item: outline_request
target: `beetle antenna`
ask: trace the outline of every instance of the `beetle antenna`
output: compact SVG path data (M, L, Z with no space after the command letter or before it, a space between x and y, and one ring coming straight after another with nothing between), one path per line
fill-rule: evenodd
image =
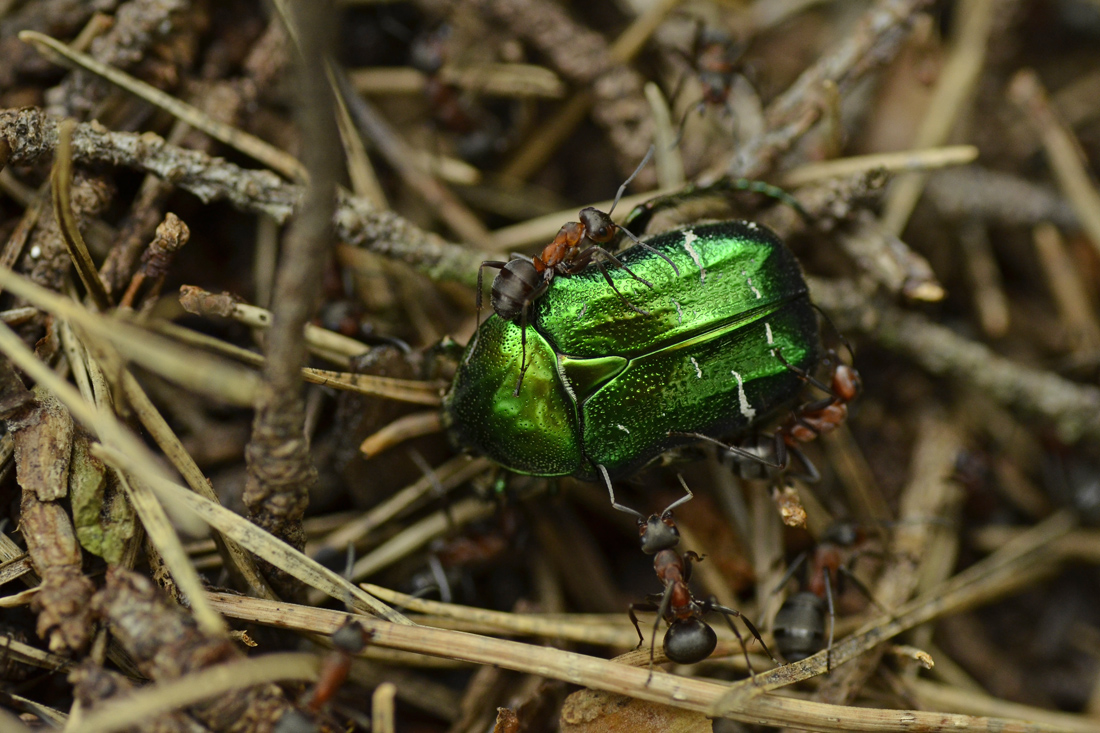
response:
M602 464L597 464L597 468L601 475L604 481L609 493L612 506L617 510L634 516L642 523L646 522L646 517L639 512L633 509L620 504L616 501L612 484L606 469Z

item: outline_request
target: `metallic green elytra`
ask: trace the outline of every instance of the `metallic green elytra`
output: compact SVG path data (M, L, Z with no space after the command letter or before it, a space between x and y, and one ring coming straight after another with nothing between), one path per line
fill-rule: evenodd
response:
M781 240L767 228L750 222L728 221L688 225L644 240L677 264L679 275L659 256L636 245L617 255L628 268L654 285L648 289L618 268L609 271L619 290L646 315L628 309L595 268L555 279L533 308L527 331L528 368L519 396L512 395L519 374L521 326L493 315L482 324L479 338L471 341L442 407L444 423L457 446L485 455L510 470L530 475L593 478L600 464L613 478L628 475L670 448L694 441L675 433L701 433L718 438L733 435L769 417L797 397L804 382L773 353L778 349L788 364L811 372L821 357L818 324L798 262Z

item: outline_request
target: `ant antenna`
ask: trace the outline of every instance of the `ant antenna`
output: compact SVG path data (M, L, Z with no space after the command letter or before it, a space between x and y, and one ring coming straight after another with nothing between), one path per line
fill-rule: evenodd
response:
M639 512L633 509L620 504L616 501L613 488L606 468L601 464L597 464L597 468L603 478L608 490L613 508L620 511L634 516L642 523L646 522L646 517Z
M611 207L607 214L610 217L624 193L627 187L645 167L654 155L656 146L651 144L646 154L641 162L634 171L621 185L618 190Z
M855 359L854 349L849 341L837 328L835 324L829 316L816 304L811 303L811 305L819 314L840 341L849 354L852 362L854 363Z
M686 493L686 496L682 497L671 504L662 512L663 515L671 512L675 508L684 504L693 499L693 493L688 486L681 473L677 473L677 477Z

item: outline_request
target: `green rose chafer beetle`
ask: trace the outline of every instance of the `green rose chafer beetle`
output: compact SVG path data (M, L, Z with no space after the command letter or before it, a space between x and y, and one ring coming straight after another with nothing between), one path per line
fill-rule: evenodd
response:
M553 281L534 304L527 326L527 369L520 395L512 394L521 370L521 326L495 315L485 321L465 353L443 405L443 421L453 441L461 448L482 454L514 472L540 476L570 475L592 480L605 471L611 478L629 475L670 448L695 441L688 433L717 437L743 432L794 401L805 383L802 374L812 372L822 355L817 320L797 259L772 231L752 222L724 221L684 226L643 240L651 249L634 246L617 255L626 267L653 283L653 288L641 287L620 269L609 273L638 310L628 308L595 267ZM676 274L664 258L676 263Z

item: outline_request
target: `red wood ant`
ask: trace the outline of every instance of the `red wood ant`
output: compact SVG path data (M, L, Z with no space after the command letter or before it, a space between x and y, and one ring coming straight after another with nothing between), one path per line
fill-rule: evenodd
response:
M811 551L801 553L788 568L776 590L780 591L804 564L806 568L801 590L787 598L775 616L773 632L778 651L789 662L800 661L826 648L826 669L831 670L831 651L834 639L835 615L834 594L839 591L842 578L850 580L857 589L885 613L889 613L873 597L869 589L852 573L850 566L865 552L858 549L867 540L866 534L855 524L848 522L839 522L830 527ZM827 613L829 623L827 642L825 636L825 619Z
M641 164L619 188L610 211L606 213L589 206L579 212L579 222L570 222L562 226L555 238L540 254L529 259L522 255L515 255L508 261L482 261L478 271L476 302L478 332L480 328L483 268L488 267L500 270L492 283L491 304L496 315L514 322L518 319L521 325L521 368L513 396L518 396L528 364L526 358L526 332L530 308L546 291L555 276L576 274L594 263L603 277L627 307L641 315L650 314L631 304L615 285L598 255L620 268L646 287L653 288L652 284L634 273L602 245L610 243L620 231L636 244L657 254L670 264L678 276L678 267L668 257L642 242L626 229L614 223L610 217L627 186L647 164L654 151L651 147ZM475 346L468 351L467 362L476 347L477 335L475 331ZM589 246L581 246L587 241Z
M318 680L312 689L305 695L301 701L305 708L314 714L319 713L324 705L333 698L347 677L350 669L353 656L363 651L369 638L369 633L355 620L349 620L330 636L334 649L323 659Z
M682 138L687 117L694 112L703 113L707 106L719 106L732 115L732 110L728 101L735 77L742 67L740 59L744 49L727 33L720 29L706 26L701 19L697 19L695 31L689 53L677 49L676 54L682 57L694 72L702 88L702 98L686 110L681 121L676 143ZM671 96L672 100L678 96L686 78L686 73L680 79Z
M739 617L768 655L775 661L755 626L737 610L719 604L713 596L705 601L695 600L688 586L692 563L704 559L692 551L677 552L680 536L673 517L673 509L691 500L694 495L679 476L686 495L671 504L659 514L652 514L647 518L637 511L616 502L613 490L608 480L608 487L613 508L637 517L642 551L654 555L654 570L665 588L662 594L648 596L645 602L630 604L629 615L639 635L639 647L645 642L635 611L656 612L650 651L650 676L655 662L655 640L660 621L664 619L668 627L663 640L663 648L668 659L679 664L692 664L703 660L713 652L717 644L717 635L704 619L706 613L715 612L722 614L730 628L741 644L750 674L754 674L743 637L732 621L732 617Z
M789 369L809 384L826 393L827 397L795 407L781 426L772 435L752 434L736 445L730 445L700 433L669 433L698 439L717 444L738 459L739 472L743 478L776 480L789 472L792 454L802 466L799 476L810 484L821 480L815 465L797 447L839 427L848 418L848 404L858 397L862 390L861 379L857 370L841 361L835 350L829 350L825 360L833 364L829 387L805 371L787 362L777 348L773 353Z

